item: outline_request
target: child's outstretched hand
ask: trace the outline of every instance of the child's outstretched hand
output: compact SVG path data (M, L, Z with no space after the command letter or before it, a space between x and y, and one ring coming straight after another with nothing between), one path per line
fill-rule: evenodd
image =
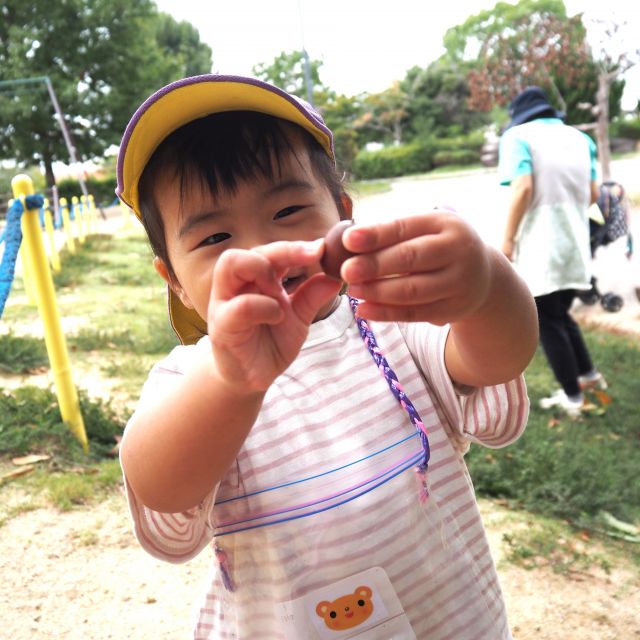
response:
M476 232L460 217L447 211L435 211L428 214L371 225L357 225L348 229L342 238L346 248L361 255L350 258L342 266L341 274L348 285L350 294L363 300L359 308L359 315L372 320L427 321L439 325L458 321L472 314L482 306L488 295L492 271L489 250Z
M305 280L290 293L286 290L283 280L289 276L294 278L316 270L323 248L321 240L313 242L276 242L249 250L229 249L222 254L214 268L208 315L208 328L217 370L220 377L231 385L242 385L243 390L264 391L295 359L307 335L310 324L324 306L329 304L339 291L340 283L319 272Z

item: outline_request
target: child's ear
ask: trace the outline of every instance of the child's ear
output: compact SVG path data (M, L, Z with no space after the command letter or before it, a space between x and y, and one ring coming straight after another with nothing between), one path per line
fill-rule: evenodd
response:
M184 290L179 283L171 274L167 265L162 258L156 256L153 261L153 265L155 270L166 283L173 292L173 293L177 295L184 306L190 309L194 309L194 307Z
M341 195L341 200L343 211L340 217L343 220L351 220L352 218L353 202L350 196L344 191L343 191Z

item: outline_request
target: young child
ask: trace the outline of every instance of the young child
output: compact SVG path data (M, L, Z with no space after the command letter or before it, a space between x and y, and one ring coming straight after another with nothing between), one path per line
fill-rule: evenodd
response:
M463 457L471 441L497 448L514 441L525 427L529 405L522 374L538 343L535 307L528 290L499 251L487 247L465 222L447 210L372 225L354 224L344 234L344 246L355 254L340 269L350 296L340 295L341 283L322 273L323 237L337 221L351 218L352 203L336 175L332 136L319 114L304 102L256 79L231 76L201 76L172 83L149 98L134 115L124 135L118 162L118 193L143 222L156 256L153 265L169 286L170 319L183 344L153 368L121 443L121 461L137 538L148 553L170 562L185 562L212 542L216 563L195 629L195 639L463 639L510 638L501 592Z

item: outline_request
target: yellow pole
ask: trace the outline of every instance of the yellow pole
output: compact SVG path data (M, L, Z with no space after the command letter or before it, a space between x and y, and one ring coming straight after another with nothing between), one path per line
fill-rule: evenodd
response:
M45 229L47 233L49 241L50 254L49 257L52 269L56 272L60 272L61 269L60 262L55 240L55 235L51 210L49 205L49 201L46 197L44 200L44 217Z
M96 207L96 200L91 193L89 195L89 200L91 203L91 214L93 222L93 231L97 234L100 230L100 217L98 214L98 207Z
M67 200L64 196L59 199L59 204L63 222L63 228L65 233L67 249L71 254L75 254L75 246L74 237Z
M92 234L91 223L91 213L89 203L88 196L83 195L80 196L80 200L82 212L82 217L84 225L85 232L85 236L88 236Z
M82 224L82 215L81 208L79 205L79 200L77 196L73 196L71 199L72 206L75 218L75 223L77 232L77 236L80 243L83 244L85 240L85 237Z
M28 250L24 244L21 244L19 251L20 260L22 269L22 275L23 285L27 298L29 304L36 305L36 295L34 291L32 276L29 271L30 263L27 256ZM23 228L23 235L24 233L24 226Z
M78 203L76 206L76 217L80 228L83 229L83 237L89 236L88 223L85 206L85 199L84 194L78 198Z
M63 419L81 443L84 451L88 453L88 443L76 388L72 379L71 370L65 338L61 326L60 317L51 274L44 249L39 221L39 209L27 209L22 216L23 241L28 247L27 255L30 265L30 271L34 278L39 313L44 325L45 341L54 379L61 414ZM12 189L15 197L25 201L25 197L33 194L33 183L27 175L16 175L12 181Z
M120 209L122 214L123 220L123 227L127 228L132 225L131 212L130 208L120 199Z
M22 274L23 288L24 288L28 303L32 305L36 305L36 300L32 285L32 280L28 270L28 262L25 249L21 245L19 252L20 259L22 270Z
M89 193L88 199L89 197L89 210L91 215L91 219L92 227L94 233L98 233L98 217L97 208L95 204L95 199L93 195Z

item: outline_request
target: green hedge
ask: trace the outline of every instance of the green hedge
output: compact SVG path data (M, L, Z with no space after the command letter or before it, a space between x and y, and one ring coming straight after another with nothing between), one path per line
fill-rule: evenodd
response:
M431 170L433 166L432 162L433 148L429 145L422 143L415 143L407 145L403 145L385 148L375 152L361 151L356 157L353 164L353 172L356 179L363 180L385 178L424 172Z
M469 150L446 150L436 152L433 157L433 163L435 167L455 165L457 166L474 164L480 162L480 156L477 151Z
M468 134L454 137L440 138L434 140L433 144L437 152L449 151L456 152L460 151L469 152L475 152L479 159L481 150L485 142L485 137L483 131L476 131Z
M436 150L433 156L433 163L435 167L439 167L451 165L466 165L480 162L481 151L485 141L484 135L480 130L466 135L447 138L441 138L434 141L434 146Z
M421 140L409 144L385 148L375 152L361 151L356 157L353 164L353 172L356 179L363 180L385 178L427 172L436 167L447 165L462 165L480 162L481 149L484 143L484 134L478 131L467 135L448 138Z
M632 120L618 120L612 123L611 124L609 133L611 138L626 138L636 140L640 140L640 117Z
M110 204L114 201L115 197L116 179L114 175L103 178L90 177L85 180L88 192L93 195L98 206L106 206ZM79 182L75 179L65 179L57 182L58 192L60 197L66 197L69 201L71 197L76 196L81 197L82 191Z

